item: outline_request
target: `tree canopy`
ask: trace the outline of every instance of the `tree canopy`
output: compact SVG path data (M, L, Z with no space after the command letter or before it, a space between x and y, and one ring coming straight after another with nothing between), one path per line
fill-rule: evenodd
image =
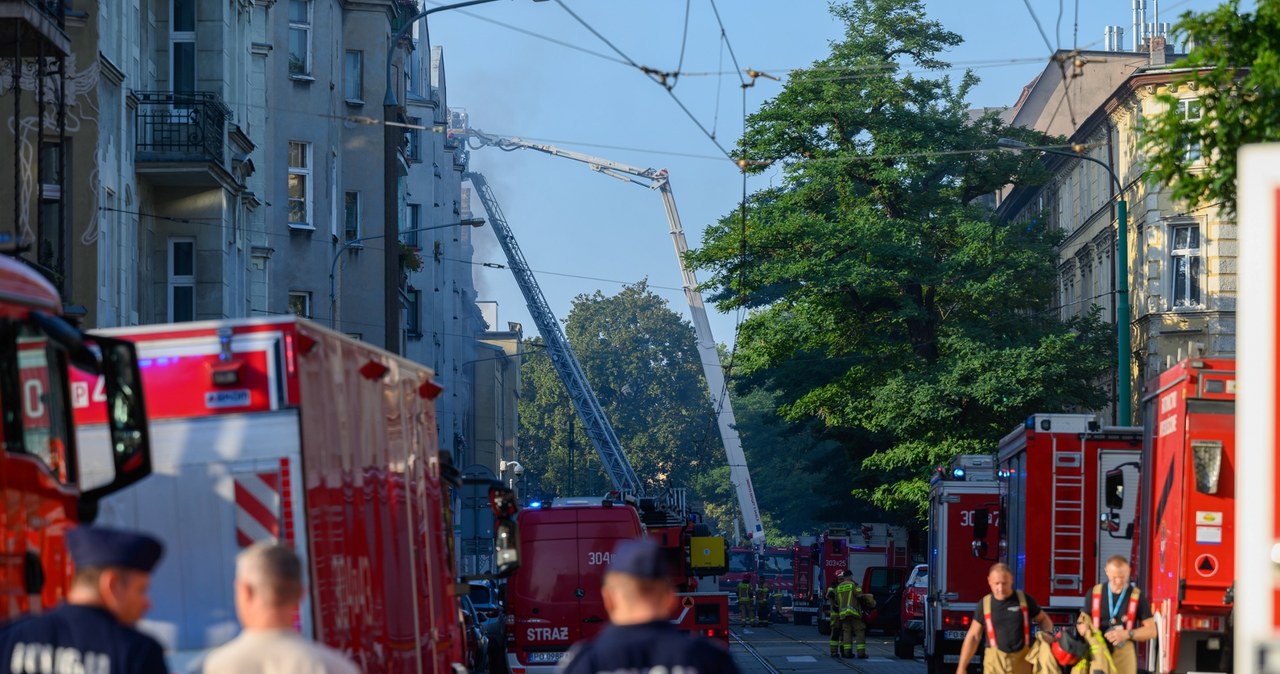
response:
M1178 61L1173 67L1191 69L1173 80L1174 87L1193 87L1197 93L1200 115L1188 115L1179 104L1177 93L1161 94L1164 110L1148 122L1144 140L1151 175L1170 186L1175 197L1195 205L1219 204L1229 213L1236 211L1237 151L1245 144L1280 140L1280 2L1258 1L1255 12L1240 14L1238 0L1229 0L1213 11L1199 14L1184 13L1173 29L1174 40L1189 40L1192 46L1186 58ZM1187 161L1186 147L1199 145L1212 163L1211 171Z
M708 496L713 487L705 482L704 474L725 462L695 344L693 329L641 280L610 297L599 291L575 298L564 331L631 464L648 489L684 486L696 497ZM537 488L547 495L603 494L611 488L595 449L581 425L551 361L544 351L533 347L522 365L522 394L518 409L521 419L519 442L529 475L539 475Z
M752 171L781 166L781 184L750 194L743 214L736 209L708 229L690 261L711 275L707 284L721 310L751 309L739 333L734 375L744 391L759 387L775 395L786 420L813 425L823 439L839 442L841 461L856 469L845 487L902 516L917 516L924 503L929 469L958 453L992 453L997 439L1032 412L1101 407L1105 394L1098 382L1111 361L1111 333L1094 315L1065 321L1055 306L1057 233L1033 223L996 224L988 198L1007 185L1044 180L1044 169L1034 154L992 152L1001 136L1037 141L1024 130L1007 127L995 114L971 114L963 99L977 79L968 71L953 82L940 55L961 38L926 17L920 0L857 0L832 6L832 14L846 25L843 39L832 44L830 56L792 74L781 93L750 117L738 151Z

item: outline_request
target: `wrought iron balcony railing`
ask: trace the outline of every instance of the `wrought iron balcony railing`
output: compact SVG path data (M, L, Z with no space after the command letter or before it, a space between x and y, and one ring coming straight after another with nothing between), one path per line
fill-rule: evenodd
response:
M138 99L137 122L137 148L140 160L171 161L208 161L223 163L225 156L226 126L232 112L216 94L208 92L177 93L173 92L134 92Z

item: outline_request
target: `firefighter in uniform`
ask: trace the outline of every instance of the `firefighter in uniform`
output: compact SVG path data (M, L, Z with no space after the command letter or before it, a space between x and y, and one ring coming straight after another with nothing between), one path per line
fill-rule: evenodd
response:
M737 590L740 614L743 626L753 626L755 619L754 594L751 582L753 577L748 573L738 585Z
M1108 559L1105 570L1108 582L1096 585L1085 597L1083 612L1091 618L1094 629L1102 632L1110 646L1116 674L1137 674L1135 641L1147 641L1156 637L1157 630L1148 599L1141 592L1139 588L1130 584L1130 565L1124 555L1116 555Z
M982 664L983 674L1032 674L1032 664L1025 658L1031 643L1031 623L1036 624L1043 632L1052 633L1053 625L1032 596L1013 588L1013 573L1006 564L998 563L989 568L988 581L991 592L978 603L973 620L963 642L956 673L965 674L968 665L980 647L984 645Z
M757 626L768 626L770 623L772 610L771 595L770 589L766 580L761 577L755 589L755 603L757 618L756 622Z
M846 569L837 573L837 583L828 589L826 594L831 603L832 628L829 640L830 654L834 657L854 658L854 642L856 641L857 658L868 658L866 650L866 625L863 612L876 606L874 596L864 593L859 585L852 580L851 573Z
M65 541L75 566L75 573L64 604L48 613L20 619L0 630L0 659L12 674L43 674L47 672L77 672L101 674L165 674L169 672L160 643L134 628L151 606L148 594L151 572L163 553L162 543L152 537L132 532L101 527L81 526L67 532Z

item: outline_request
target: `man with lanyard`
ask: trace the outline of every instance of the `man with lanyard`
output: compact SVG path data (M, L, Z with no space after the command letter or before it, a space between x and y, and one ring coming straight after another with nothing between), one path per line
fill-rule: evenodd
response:
M1032 597L1019 590L1014 591L1012 570L1006 564L998 563L989 568L988 581L991 592L978 603L973 620L963 642L956 673L965 674L968 665L981 646L986 645L982 660L983 674L1032 674L1032 664L1025 658L1031 642L1031 627L1033 623L1045 632L1052 632L1054 625Z
M134 628L151 606L148 594L151 572L161 557L163 549L159 541L147 535L102 527L81 526L67 531L65 539L76 570L64 604L48 613L21 619L0 631L0 662L8 666L10 674L43 674L49 672L81 672L87 674L166 674L168 670L160 643Z
M746 574L738 585L737 589L739 609L743 625L748 627L753 626L755 621L754 592L753 588L751 584L752 578L751 574Z
M1095 585L1085 599L1082 611L1091 617L1094 629L1102 632L1110 646L1116 674L1136 674L1137 670L1135 642L1151 640L1157 636L1157 630L1148 600L1136 586L1130 584L1130 565L1123 555L1116 555L1107 560L1105 571L1108 583Z

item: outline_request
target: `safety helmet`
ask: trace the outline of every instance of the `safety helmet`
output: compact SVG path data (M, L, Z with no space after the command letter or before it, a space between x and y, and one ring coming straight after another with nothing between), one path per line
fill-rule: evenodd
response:
M836 573L836 578L845 578L849 577L850 573L847 569L842 569Z
M1076 664L1088 653L1088 643L1076 633L1074 629L1069 628L1063 630L1051 645L1051 651L1061 666L1066 667Z

